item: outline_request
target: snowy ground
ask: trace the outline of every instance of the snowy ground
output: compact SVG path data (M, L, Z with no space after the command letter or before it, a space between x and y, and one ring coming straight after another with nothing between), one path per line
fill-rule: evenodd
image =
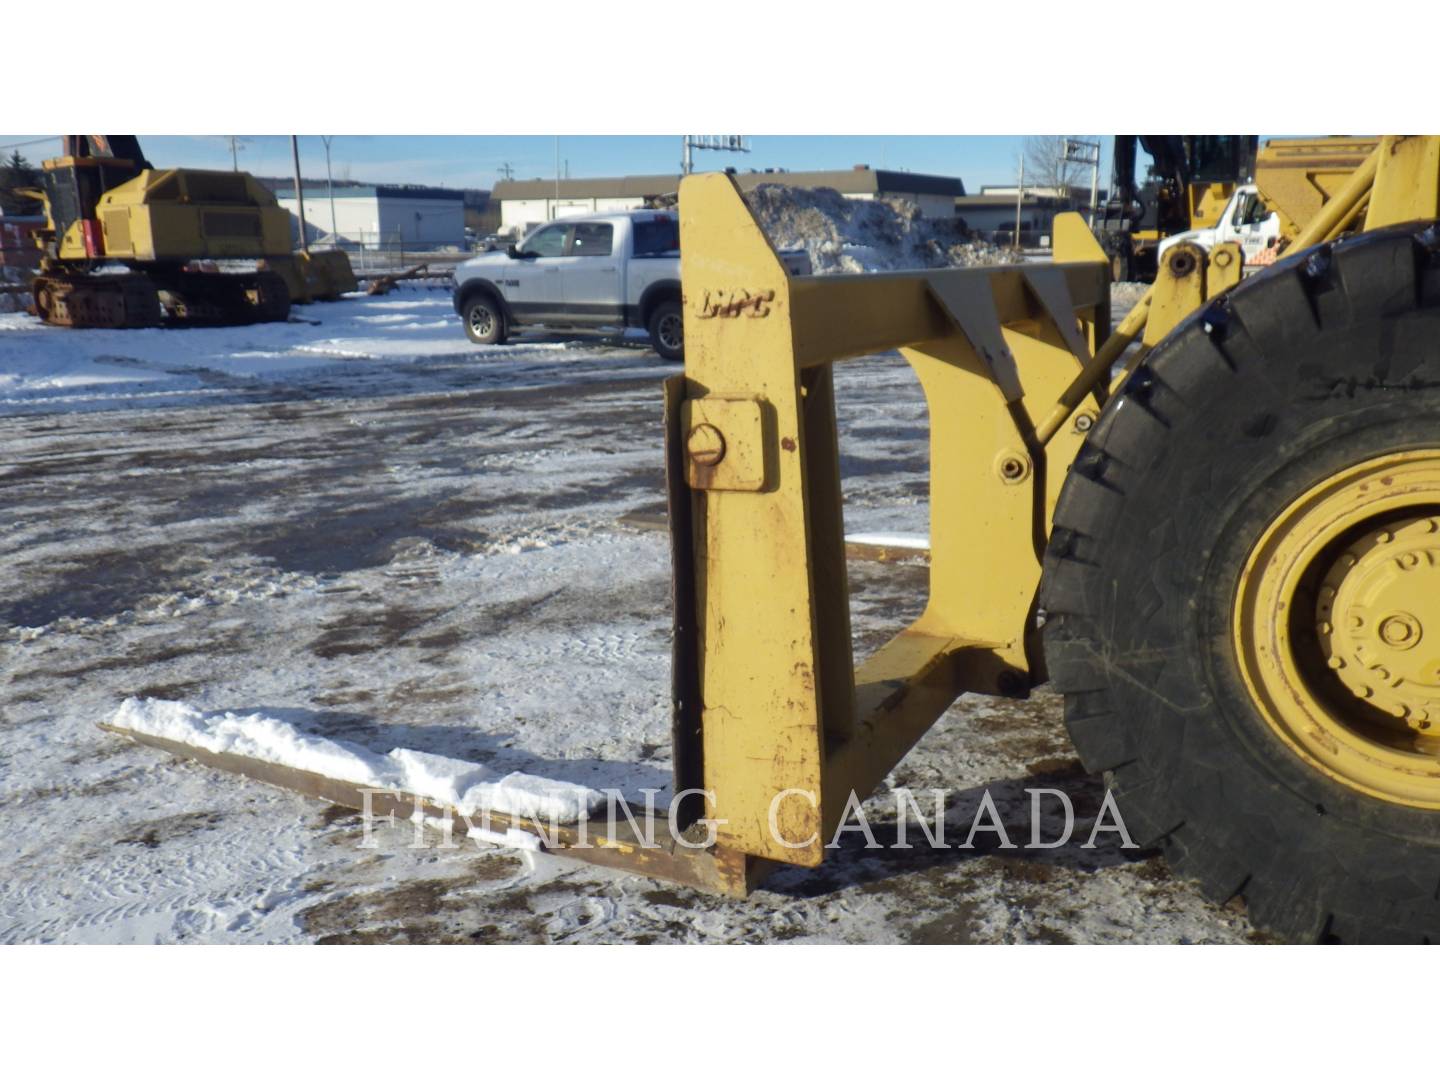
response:
M490 350L467 343L443 293L419 290L296 310L308 322L229 330L74 332L42 328L21 314L0 316L0 803L9 832L0 853L0 941L1242 941L1253 936L1242 915L1210 905L1147 854L1099 849L868 852L851 844L818 872L780 871L749 901L734 902L512 849L413 850L409 828L380 832L378 849L362 849L358 816L140 748L95 729L129 695L184 701L201 709L258 712L383 753L400 746L599 787L668 786L668 562L664 535L617 525L620 514L662 510L659 380L673 370L638 340L533 336ZM1092 817L1103 789L1079 769L1061 728L1058 698L1043 692L1026 704L963 698L895 771L888 784L954 790L949 820L968 824L987 786L1003 816L1024 829L1027 786L1061 787ZM924 530L925 408L905 365L892 356L842 368L838 378L849 528ZM924 566L851 563L857 650L865 653L918 609ZM872 819L883 833L890 800L877 798Z

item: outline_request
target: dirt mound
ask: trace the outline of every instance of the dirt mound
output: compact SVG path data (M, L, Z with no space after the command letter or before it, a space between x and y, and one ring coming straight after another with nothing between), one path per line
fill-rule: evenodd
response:
M917 203L900 197L882 197L871 200L851 200L828 188L806 189L777 184L761 184L745 197L772 243L778 248L804 248L809 255L815 274L874 272L888 270L994 265L1017 261L1010 252L968 235L958 221L925 219Z

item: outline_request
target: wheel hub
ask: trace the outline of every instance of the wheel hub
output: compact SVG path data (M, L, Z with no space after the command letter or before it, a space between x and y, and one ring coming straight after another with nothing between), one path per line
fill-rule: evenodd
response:
M1235 659L1253 705L1273 733L1307 765L1368 795L1404 805L1440 810L1440 448L1387 453L1330 476L1296 498L1275 517L1249 555L1238 584L1232 622Z
M1351 694L1419 733L1440 732L1440 649L1419 647L1440 639L1440 515L1414 518L1372 530L1346 549L1329 571L1320 587L1316 630L1329 667Z

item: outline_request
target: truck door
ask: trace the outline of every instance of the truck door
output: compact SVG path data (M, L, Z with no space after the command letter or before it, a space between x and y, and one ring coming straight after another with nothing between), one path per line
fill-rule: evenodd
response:
M1234 213L1229 223L1231 235L1221 239L1234 239L1240 243L1247 264L1255 263L1258 256L1267 249L1271 236L1278 236L1278 220L1257 192L1252 190L1238 192Z
M559 313L563 302L561 264L564 260L571 226L563 222L545 226L530 235L519 247L519 253L524 257L515 259L508 269L507 280L513 283L505 289L505 298L518 315L528 320Z
M576 222L573 227L563 278L565 308L567 315L578 320L598 323L623 322L623 284L619 270L623 259L616 246L614 224L606 222Z

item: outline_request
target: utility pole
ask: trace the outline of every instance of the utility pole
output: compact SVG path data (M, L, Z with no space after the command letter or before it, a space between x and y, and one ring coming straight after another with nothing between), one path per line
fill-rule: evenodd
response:
M554 203L550 217L553 221L558 215L560 195L560 139L557 134L554 141L555 153L555 184Z
M306 225L303 201L303 191L300 162L298 150L298 136L292 135L292 154L294 170L300 243L302 252L308 254L308 242L306 234Z
M232 170L238 173L238 145L240 137L232 135L227 137L232 153Z
M1017 190L1015 225L1013 240L1013 246L1018 250L1020 246L1021 220L1024 192L1024 156L1022 152L1019 164L1019 179Z
M701 136L687 135L682 137L682 174L689 175L693 172L693 150L708 150L747 153L752 152L747 137L735 135L725 136Z
M331 215L331 244L332 248L338 247L338 230L336 222L336 212L333 188L333 180L331 168L331 143L334 137L333 135L321 136L325 149L326 155L328 196Z
M1098 208L1098 175L1101 145L1099 141L1093 142L1067 138L1064 143L1064 160L1090 166L1092 171L1092 179L1090 201L1090 224L1093 229L1095 216Z
M514 174L514 168L507 162L501 165L497 171L507 181L512 179Z

